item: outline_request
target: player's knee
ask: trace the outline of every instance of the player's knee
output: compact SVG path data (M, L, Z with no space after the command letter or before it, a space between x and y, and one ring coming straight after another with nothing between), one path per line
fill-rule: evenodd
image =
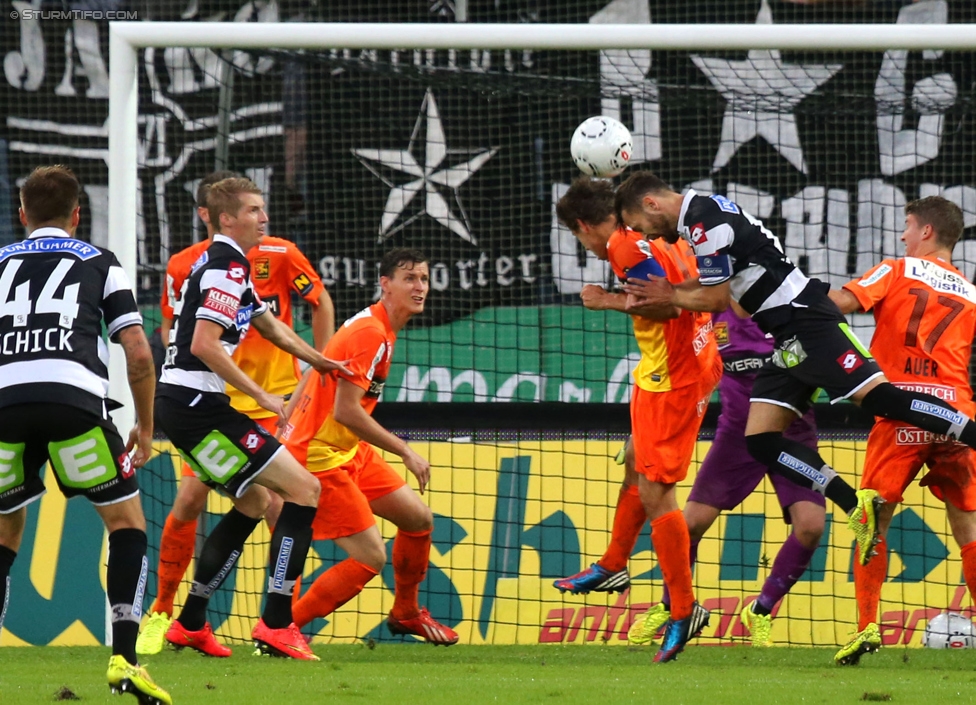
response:
M378 573L382 571L386 563L386 554L385 547L381 540L357 549L352 557L357 561L373 569Z
M824 530L824 524L811 524L807 524L794 526L794 533L798 541L807 549L814 549L819 546Z
M306 472L301 485L297 490L296 495L293 501L301 505L314 507L318 505L319 498L321 493L321 485L312 474Z
M752 457L759 462L767 466L772 466L777 460L783 435L778 432L765 432L756 434L749 435L745 437L747 450Z
M248 488L244 495L234 501L235 507L243 514L253 519L261 519L266 513L270 504L270 492L265 488L261 486L252 484Z

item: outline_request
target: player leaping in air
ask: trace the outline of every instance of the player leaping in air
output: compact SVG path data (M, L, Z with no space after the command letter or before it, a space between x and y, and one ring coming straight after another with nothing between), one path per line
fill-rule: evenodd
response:
M834 402L849 398L873 415L896 420L976 446L976 423L934 395L896 387L887 380L873 357L850 330L843 315L828 296L828 285L804 275L785 255L777 237L736 204L721 196L702 197L693 190L682 196L653 174L645 171L633 174L617 189L616 208L625 223L652 238L675 242L683 238L692 245L699 262L699 277L676 286L663 278L630 278L624 289L641 302L672 305L692 311L722 311L734 299L776 343L771 363L761 370L754 385L745 436L749 453L773 471L827 496L848 514L848 524L856 537L862 564L871 558L877 538L877 511L883 501L873 489L855 490L815 451L782 435L792 421L807 410L814 390L822 387Z
M268 589L263 613L252 633L256 645L262 652L308 660L318 660L292 622L291 601L296 579L301 575L310 542L320 487L266 429L231 407L224 390L227 382L253 398L261 407L284 417L283 397L266 392L235 364L231 355L252 322L267 340L323 371L345 368L309 347L296 333L268 313L268 305L255 294L246 253L260 242L268 221L260 189L248 179L229 178L212 185L206 197L210 220L219 230L185 282L175 313L174 334L156 393L155 414L159 425L200 479L218 485L235 498L243 497L253 482L277 492L285 502L272 535L268 572ZM205 616L209 598L230 572L246 540L261 519L232 508L208 536L197 563L192 588L181 613L170 628L171 640L209 652L202 644L215 641Z
M957 205L935 195L908 203L905 208L907 222L901 239L905 244L905 258L884 260L860 278L829 294L843 313L872 310L877 324L870 349L893 385L906 390L925 391L949 402L969 416L976 410L969 381L969 363L976 322L976 288L951 264L951 253L964 228L963 214ZM877 621L881 591L887 572L887 546L884 539L895 509L924 463L930 471L919 482L945 503L950 528L961 551L963 574L971 596L976 597L976 467L972 451L963 444L912 427L898 420L881 418L874 424L868 439L861 486L878 491L886 503L879 510L878 527L882 540L877 549L880 555L865 566L855 563L854 578L859 616L857 633L834 657L842 665L855 665L863 654L876 651L882 643Z
M673 660L708 623L709 613L695 601L689 560L690 542L688 527L677 503L675 485L686 477L697 440L698 431L711 394L722 373L709 315L679 310L667 303L637 306L619 294L611 307L633 314L634 333L641 352L630 406L634 459L640 508L632 501L633 489L623 489L614 524L619 540L610 544L614 551L609 569L598 563L582 573L555 583L557 588L581 592L613 585L614 576L626 576L625 564L645 518L651 521L651 538L671 599L669 620L661 649L655 656L657 663ZM683 243L648 242L637 233L619 225L614 209L614 192L609 182L579 178L557 204L557 215L589 251L610 263L617 277L659 275L677 283L696 276L696 265L690 249Z
M459 638L453 629L436 621L418 602L419 586L426 576L434 521L431 511L374 448L397 454L416 479L422 494L430 478L430 464L401 439L384 429L372 416L390 368L396 336L413 316L422 313L430 286L427 258L417 251L403 248L389 251L380 262L381 300L346 321L326 346L324 354L346 360L349 371L308 372L288 407L292 412L282 436L287 448L311 471L322 490L313 529L315 540L332 539L349 557L320 574L294 607L294 619L299 626L330 614L357 595L384 567L387 553L373 515L387 519L397 527L392 554L395 585L395 599L386 623L393 634L416 635L434 644L453 645Z

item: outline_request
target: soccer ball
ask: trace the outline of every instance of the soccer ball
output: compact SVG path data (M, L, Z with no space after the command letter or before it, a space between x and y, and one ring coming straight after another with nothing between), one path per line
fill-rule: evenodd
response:
M633 150L633 141L630 131L620 122L614 118L603 116L595 116L587 119L578 126L573 135L570 146L572 158L580 170L587 175L607 178L617 176L627 167Z
M972 648L976 647L976 630L971 620L957 613L941 613L928 621L923 639L923 645L928 648L949 649Z

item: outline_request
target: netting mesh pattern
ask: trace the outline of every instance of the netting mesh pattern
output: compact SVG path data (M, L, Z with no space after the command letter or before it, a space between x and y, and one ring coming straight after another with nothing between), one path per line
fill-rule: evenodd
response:
M273 233L294 240L314 263L331 292L340 322L375 299L378 257L393 245L419 247L431 257L432 289L426 312L400 335L385 402L574 402L572 415L592 416L592 431L571 433L486 429L440 431L416 444L436 465L430 502L436 516L432 565L420 599L471 643L619 641L633 615L660 596L660 580L645 527L631 562L634 587L625 597L561 598L550 583L599 559L608 539L621 469L610 462L622 439L604 432L592 404L627 401L636 352L627 316L582 310L578 295L585 283L612 285L609 267L584 251L553 216L553 205L577 173L568 154L569 136L583 118L600 113L619 117L634 134L633 168L652 168L679 189L725 194L765 221L803 270L837 286L899 249L904 203L938 193L961 205L967 227L954 259L969 279L975 274L976 176L974 172L974 52L728 52L453 50L255 52L157 47L139 53L138 293L151 331L157 324L162 271L169 256L205 235L193 209L196 184L219 163L252 177L267 194ZM107 30L96 21L54 20L0 25L5 59L0 101L7 108L0 144L0 178L13 198L0 199L0 241L18 239L15 187L36 165L58 161L72 166L85 185L81 235L103 244L107 234ZM954 1L801 4L777 2L493 2L468 2L470 22L778 23L793 22L947 23L976 20L971 2ZM969 606L942 510L915 487L888 540L894 551L882 609L888 643L916 643L924 609ZM786 530L774 496L763 486L741 509L718 522L703 545L696 581L702 599L722 615L708 639L739 638L738 610L757 592ZM845 635L854 611L849 538L836 515L811 569L782 607L773 638L786 644L832 644ZM252 21L315 20L454 21L452 2L386 3L144 3L139 19ZM213 620L227 638L246 639L264 588L267 532L263 526L213 605ZM361 595L315 631L328 639L386 638L381 624L392 602L390 565ZM142 477L154 565L159 533L176 491L177 464L166 443ZM841 439L824 432L821 452L853 481L860 467L864 439ZM315 545L305 584L341 555L331 544ZM230 505L213 494L202 532ZM855 317L855 329L870 339L871 317ZM308 336L306 308L297 305L297 328Z

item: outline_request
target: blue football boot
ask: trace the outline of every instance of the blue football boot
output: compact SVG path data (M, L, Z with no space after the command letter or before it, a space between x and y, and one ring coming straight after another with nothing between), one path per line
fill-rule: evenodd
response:
M587 569L572 576L554 581L553 586L564 593L568 591L572 594L587 594L591 592L622 592L630 587L630 576L626 568L616 573L612 573L595 562Z
M689 617L679 620L668 620L661 648L654 656L654 662L661 663L668 662L676 659L690 640L698 636L709 623L710 613L696 602L693 607L692 613Z

